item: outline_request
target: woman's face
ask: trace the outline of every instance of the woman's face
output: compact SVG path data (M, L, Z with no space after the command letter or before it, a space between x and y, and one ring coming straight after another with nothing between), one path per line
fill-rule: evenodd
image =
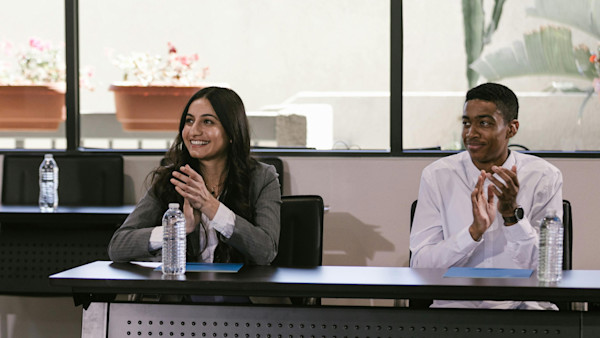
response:
M200 98L192 103L185 118L185 123L182 132L183 141L191 156L201 161L208 161L218 159L227 159L227 150L229 143L229 139L220 121L209 100L205 98Z

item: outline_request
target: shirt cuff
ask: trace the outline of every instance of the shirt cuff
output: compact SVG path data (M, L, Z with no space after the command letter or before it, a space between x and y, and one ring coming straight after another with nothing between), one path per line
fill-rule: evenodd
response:
M222 235L228 239L232 236L234 229L236 216L234 212L232 211L221 202L215 216L210 222L210 226L211 226Z
M151 232L149 243L149 251L154 251L162 248L163 234L163 226L159 226L154 228Z
M527 240L536 236L536 233L527 219L523 219L520 221L510 226L503 226L507 239L514 242L522 241Z
M469 231L469 227L465 227L464 229L457 233L456 238L456 243L458 247L458 252L465 253L471 252L474 248L481 244L484 240L483 235L479 241L474 240L471 235Z

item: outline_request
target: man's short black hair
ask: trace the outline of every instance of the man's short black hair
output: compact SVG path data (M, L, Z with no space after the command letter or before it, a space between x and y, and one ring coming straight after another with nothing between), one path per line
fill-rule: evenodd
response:
M503 85L495 83L485 83L470 89L467 93L465 102L476 99L492 102L496 105L498 109L503 116L506 123L508 123L513 120L518 119L518 114L519 106L517 97L513 91L507 87Z

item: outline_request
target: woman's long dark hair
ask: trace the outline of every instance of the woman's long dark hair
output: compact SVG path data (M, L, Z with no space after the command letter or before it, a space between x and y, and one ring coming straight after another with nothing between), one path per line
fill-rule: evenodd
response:
M205 98L210 102L231 142L228 147L227 153L226 176L223 189L219 200L236 214L253 223L255 215L249 198L250 173L258 162L250 156L250 138L248 122L243 103L241 99L233 90L217 87L207 87L195 93L188 102L181 116L179 127L179 132L174 142L161 161L161 165L151 173L152 191L159 199L166 211L167 204L176 201L183 205L183 198L175 191L174 186L170 182L172 172L187 164L201 174L199 161L191 156L183 140L182 133L190 105L198 99ZM215 253L215 262L243 261L243 257L232 248L220 241Z

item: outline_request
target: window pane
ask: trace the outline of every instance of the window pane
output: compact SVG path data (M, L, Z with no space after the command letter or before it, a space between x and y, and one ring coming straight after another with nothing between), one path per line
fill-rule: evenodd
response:
M144 123L123 113L139 113L147 117L151 115L150 108L128 103L126 92L138 90L131 88L132 82L146 82L150 79L166 82L165 78L157 79L157 70L169 58L169 48L175 48L178 56L194 61L197 54L196 72L202 75L207 66L206 76L201 85L223 85L234 89L243 99L250 119L253 146L304 147L322 149L389 149L389 131L390 7L389 0L310 0L204 1L184 0L168 1L128 0L80 1L80 63L94 65L96 91L81 93L82 125L82 144L87 147L111 148L165 148L176 134L176 126L166 127L165 121ZM113 63L121 57L133 57L146 62L154 62L154 71L138 72L140 77L129 75L129 87L109 87L123 80L123 71ZM149 88L138 93L150 107L167 102L166 93L162 91L162 98L153 104ZM182 107L171 108L161 107L161 118L171 111L178 120ZM121 66L128 60L121 58ZM142 66L142 71L152 67Z
M64 99L65 87L64 77L65 73L64 42L64 0L25 0L23 1L4 1L0 3L0 77L0 149L65 149L66 145L64 121L65 117Z
M599 36L589 33L592 29L585 26L586 22L599 23L598 17L589 21L591 13L600 13L600 7L592 11L589 1L525 1L506 1L496 31L490 35L489 44L484 44L482 54L484 61L479 61L479 70L488 77L481 76L475 84L491 81L505 84L516 92L520 99L519 132L511 141L533 150L600 150L600 100L592 88L593 77L599 77L589 61L590 53L586 48L598 51ZM436 147L444 149L458 149L462 148L460 119L465 93L470 87L467 77L467 54L465 50L465 35L462 1L433 0L429 1L403 0L404 45L403 66L403 145L405 149ZM482 1L486 30L492 20L494 1ZM544 40L550 41L546 50L542 48L540 30ZM470 15L466 20L473 24L479 19L476 15ZM526 55L519 63L513 60L513 55ZM585 46L581 51L573 53L573 47ZM525 43L524 34L531 34L530 42ZM474 37L469 41L482 42L482 38ZM576 53L582 53L578 61L574 61ZM547 26L561 27L561 30L553 30ZM507 74L497 79L493 74ZM591 100L585 101L589 92Z

